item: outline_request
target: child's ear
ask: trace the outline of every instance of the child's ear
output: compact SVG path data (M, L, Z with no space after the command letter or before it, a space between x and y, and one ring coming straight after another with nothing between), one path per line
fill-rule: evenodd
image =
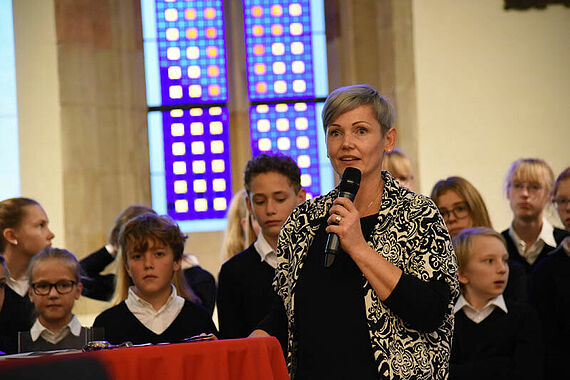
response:
M178 259L180 260L175 260L173 264L173 269L174 271L178 271L182 268L181 267L182 258Z
M306 200L306 193L305 189L301 188L297 195L298 199L298 205Z
M464 285L468 284L469 282L469 280L467 276L465 276L465 275L461 269L460 267L458 270L458 274L459 282Z
M2 234L5 240L10 243L13 244L17 244L17 239L15 231L13 228L5 228L2 232Z
M246 205L248 210L250 214L254 215L253 212L252 208L251 201L249 198L249 196L246 196Z
M82 294L83 284L79 281L76 286L77 289L76 290L75 299L78 300Z

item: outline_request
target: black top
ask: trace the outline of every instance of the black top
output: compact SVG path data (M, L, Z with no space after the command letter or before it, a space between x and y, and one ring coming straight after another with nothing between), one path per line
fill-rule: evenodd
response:
M211 333L218 335L217 330L206 310L202 307L185 299L185 304L177 317L165 331L161 334L156 334L143 325L130 311L127 307L125 301L103 312L97 316L92 327L103 327L105 330L105 338L112 344L118 344L129 341L134 344L153 343L151 344L180 342L184 339L203 333Z
M13 354L18 352L18 347L17 340L19 331L28 331L32 327L34 320L34 307L27 294L23 298L9 287L5 286L5 299L0 311L0 350L7 354Z
M378 378L378 371L374 361L365 311L363 288L365 279L362 273L350 256L343 252L337 256L331 268L324 268L324 249L327 237L325 230L327 223L324 219L309 250L296 287L295 303L298 332L298 364L295 380L306 378L352 378L357 379ZM426 282L403 273L392 293L384 302L393 312L420 331L432 331L440 325L443 316L447 310L450 294L449 286L443 281ZM270 314L257 326L282 340L287 333L287 321L282 300L278 296ZM361 219L363 235L368 239L379 215L372 215ZM376 358L377 363L383 358Z
M296 288L296 302L298 335L298 365L295 379L314 379L321 378L334 379L338 378L377 379L377 372L372 352L365 312L364 297L364 285L365 279L357 265L347 253L341 252L337 255L331 267L326 269L323 264L325 247L327 236L324 222L316 234L314 242L309 249L305 263L300 273ZM377 220L377 214L361 219L363 235L368 237Z
M543 248L536 259L532 265L528 263L524 257L520 255L514 241L509 234L509 230L508 229L501 232L502 236L505 238L507 245L507 250L509 254L509 259L516 261L522 265L525 269L528 276L531 272L538 263L547 256L547 254L555 249L562 241L565 237L570 235L568 231L557 228L554 228L553 234L556 244L557 245L553 247L545 243Z
M450 363L450 379L472 380L487 379L518 379L539 380L543 378L543 355L541 329L535 312L526 304L505 299L508 313L497 307L486 319L477 324L469 319L461 309L455 315L455 325Z
M529 282L532 270L552 251L556 248L545 243L543 248L532 265L528 263L524 257L520 255L516 246L507 229L501 232L507 244L507 249L509 256L509 268L510 268L508 281L504 293L505 298L509 298L518 302L522 302L529 303L528 290ZM568 231L554 228L554 238L558 246L564 238L569 235Z
M115 288L115 274L99 274L104 270L106 266L113 262L114 257L103 247L80 261L80 265L82 270L82 280L83 288L82 295L94 299L106 301L110 301L113 296ZM199 266L195 266L183 270L184 276L187 283L195 293L211 316L215 305L216 286L214 276L210 273Z
M570 312L570 258L567 251L561 245L536 266L530 281L530 301L537 311L542 325L544 336L546 360L546 379L557 379L560 373L566 372L568 367L566 361L570 356Z
M270 311L275 294L272 285L275 272L271 266L261 259L253 244L245 250L229 259L221 268L218 279L218 294L217 298L219 326L222 337L226 339L247 337L253 331L257 325Z

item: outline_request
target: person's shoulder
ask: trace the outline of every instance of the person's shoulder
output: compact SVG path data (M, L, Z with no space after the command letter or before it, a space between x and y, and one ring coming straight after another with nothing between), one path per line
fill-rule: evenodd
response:
M256 251L253 242L249 247L227 260L224 264L222 264L221 270L224 271L236 269L253 262L256 257L259 258L259 256Z
M183 307L181 311L181 314L185 315L189 315L190 314L196 316L198 316L207 320L211 320L210 315L206 309L201 305L195 303L189 300L185 299Z
M124 301L103 311L96 317L93 325L95 326L101 323L115 320L119 316L125 314L125 311L128 311L128 308L126 306L125 301Z
M507 314L511 319L539 319L534 308L533 308L526 302L518 300L514 300L504 296L505 303L508 311Z
M534 274L540 273L546 271L548 272L554 269L565 268L570 262L570 258L562 245L559 245L557 248L548 253L546 257L539 261L533 271Z
M188 268L184 269L183 271L187 279L197 279L203 281L211 281L211 280L215 281L214 276L210 272L198 265L199 266L195 266Z
M560 245L560 244L566 237L570 236L570 232L567 230L562 229L555 227L554 226L553 233L554 237L557 244Z

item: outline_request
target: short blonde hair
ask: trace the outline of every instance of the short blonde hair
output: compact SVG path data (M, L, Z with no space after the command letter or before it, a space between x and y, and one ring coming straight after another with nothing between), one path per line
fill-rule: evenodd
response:
M367 84L358 84L355 85L338 88L330 93L325 102L322 112L323 127L326 132L329 125L344 113L351 111L363 105L370 106L375 116L381 127L383 137L393 126L395 118L395 111L393 106L385 97L381 96L377 89Z
M554 174L550 166L544 160L536 158L521 158L512 163L505 178L505 189L507 194L514 181L523 182L537 182L546 188L548 194L550 194L553 188L554 180Z
M506 243L504 238L501 234L490 228L486 227L473 227L462 230L453 240L454 248L459 268L465 268L465 267L474 253L473 240L475 236L487 236L494 237L500 240L506 247Z

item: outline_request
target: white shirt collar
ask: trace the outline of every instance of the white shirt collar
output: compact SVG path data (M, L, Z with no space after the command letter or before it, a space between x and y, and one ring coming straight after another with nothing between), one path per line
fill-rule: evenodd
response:
M532 265L542 250L545 244L553 247L557 246L554 236L554 227L545 219L543 219L542 228L536 242L531 246L527 248L527 244L519 237L514 229L512 223L508 232L510 237L512 238L519 253L522 256Z
M128 309L142 324L157 335L162 334L172 323L176 319L183 307L185 302L184 298L177 295L176 288L172 284L172 291L166 303L157 311L153 308L151 304L137 295L134 290L134 286L129 287L128 296L125 302Z
M75 315L72 315L70 322L65 326L57 333L55 333L43 326L37 318L30 331L30 335L34 343L41 336L47 341L53 344L57 344L67 336L71 332L75 336L79 336L81 332L82 327L79 321Z
M475 323L479 323L492 313L495 308L498 307L506 313L509 313L502 294L492 299L480 310L475 309L461 294L455 305L453 311L454 314L463 309L465 315Z
M275 269L277 266L277 256L275 251L267 241L264 237L262 231L258 235L257 239L254 243L254 247L259 254L262 262L263 260L268 264Z
M28 277L24 277L18 280L17 280L10 276L9 275L6 279L6 284L15 292L22 297L25 297L28 291L29 287L29 281Z

